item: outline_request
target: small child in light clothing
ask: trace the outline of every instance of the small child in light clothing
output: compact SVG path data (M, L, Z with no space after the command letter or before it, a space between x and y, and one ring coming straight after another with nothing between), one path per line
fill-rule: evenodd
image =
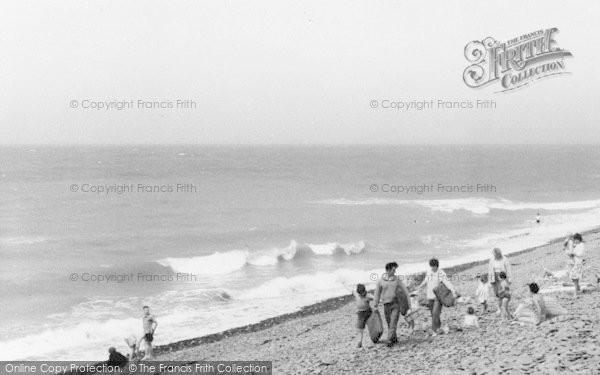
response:
M405 316L405 319L408 324L410 330L410 334L414 333L415 325L415 320L421 315L420 306L418 298L418 292L412 292L409 299L410 307Z
M479 328L477 316L475 314L475 310L473 307L469 306L467 310L467 315L465 315L463 325L464 328Z
M357 311L357 318L356 327L358 331L359 335L359 340L357 345L358 349L362 347L363 336L364 330L366 326L367 321L372 313L370 303L373 299L372 295L367 293L366 288L364 284L357 284L356 291L351 292L354 294Z
M490 296L490 292L491 286L489 282L488 274L484 274L480 276L480 282L478 287L476 291L476 294L479 304L481 304L483 309L483 313L486 313L488 308L488 301Z
M498 297L501 298L501 304L500 309L503 321L507 321L512 318L508 310L508 305L511 298L510 289L506 274L505 272L500 272L499 276L500 282L500 288L498 293Z
M132 352L126 356L128 356L130 360L136 360L138 356L137 339L135 335L131 335L126 338L125 339L126 344L127 344L131 351Z

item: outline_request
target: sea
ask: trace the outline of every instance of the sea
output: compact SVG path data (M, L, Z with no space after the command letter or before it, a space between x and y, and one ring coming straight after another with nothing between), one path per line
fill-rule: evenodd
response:
M438 257L442 268L488 258L494 246L510 253L600 226L600 147L575 145L414 145L408 146L352 145L112 145L92 146L6 145L0 148L0 360L106 360L109 345L126 354L125 336L142 337L142 306L148 305L158 321L155 346L223 331L294 311L327 298L343 295L359 281L371 285L389 261L399 262L401 274L425 271L428 259Z

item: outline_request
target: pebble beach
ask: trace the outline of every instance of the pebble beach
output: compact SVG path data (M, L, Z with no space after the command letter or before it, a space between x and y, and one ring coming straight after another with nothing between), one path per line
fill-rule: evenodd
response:
M355 313L351 296L339 297L310 306L296 313L214 335L179 342L157 348L159 361L245 360L273 360L273 374L339 374L343 373L384 374L404 373L417 374L549 374L554 373L577 374L600 374L600 294L595 278L589 273L584 276L584 281L596 286L595 290L588 291L575 298L570 292L552 293L570 314L546 321L535 327L506 324L496 313L497 303L492 299L489 312L483 315L478 308L479 327L463 331L460 327L468 305L476 307L476 303L460 303L442 311L442 323L451 330L448 334L433 336L424 328L431 324L427 310L417 325L417 330L411 335L402 317L398 326L399 344L389 349L384 343L373 344L365 333L363 348L356 348ZM514 295L509 307L512 311L527 297L528 289L526 283L537 282L542 289L555 282L543 278L544 268L552 270L565 269L565 256L562 250L562 240L558 239L546 245L509 255L513 273L511 290ZM462 296L474 296L478 281L476 276L487 271L487 262L476 263L445 269ZM587 249L586 266L600 266L600 231L594 230L583 234ZM444 268L444 259L440 258L440 267Z

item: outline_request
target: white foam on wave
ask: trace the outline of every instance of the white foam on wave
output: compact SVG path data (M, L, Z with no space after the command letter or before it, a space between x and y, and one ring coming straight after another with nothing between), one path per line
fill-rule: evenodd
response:
M331 242L323 244L307 244L314 253L318 255L333 255L337 253L344 253L347 255L357 254L363 251L366 246L363 240L355 243L342 244L335 242Z
M451 213L460 210L465 210L477 214L488 214L492 209L512 211L525 210L538 210L553 211L560 210L564 211L600 208L600 200L572 201L550 202L515 202L505 199L492 199L477 197L472 198L452 199L415 200L370 198L361 200L353 200L342 198L319 201L320 204L337 205L362 206L377 205L393 205L420 206L428 208L434 211Z
M343 285L348 285L355 284L359 282L368 282L370 273L369 271L354 269L339 269L332 272L322 272L312 273L287 277L278 277L270 280L254 288L242 292L235 295L235 299L247 300L281 298L282 297L293 297L295 299L303 295L332 297L348 291Z
M347 294L344 284L351 287L360 282L372 288L374 277L380 277L383 272L383 266L379 269L368 270L352 269L338 269L331 272L316 272L272 279L252 288L234 291L217 290L205 291L169 291L147 298L132 297L125 299L97 298L78 305L64 315L57 314L48 318L44 325L31 331L35 333L0 341L0 360L26 359L68 359L97 360L106 358L106 347L114 346L123 353L127 350L123 338L131 334L141 335L141 325L139 307L149 303L159 315L160 326L155 339L158 345L217 332L257 322L267 318L299 310L304 306L329 298ZM498 246L507 254L542 244L571 232L580 232L598 227L599 208L582 213L558 212L543 216L542 225L527 221L516 225L513 229L482 234L472 238L453 238L431 235L422 239L423 243L436 247L464 250L460 256L443 253L438 254L443 269L466 263L489 259L491 248ZM223 269L232 259L236 267L225 267L234 270L249 264L267 265L282 259L293 259L299 249L307 248L313 253L329 256L340 252L350 254L364 250L364 243L342 244L333 243L299 245L293 241L283 249L271 249L255 252L240 250L213 254L202 258ZM397 274L408 275L425 271L428 267L426 260L417 263L403 264L401 259L392 259L401 263ZM192 263L192 273L198 273L197 267L207 265L197 260L197 264ZM171 263L185 267L194 258L188 258L179 263Z
M486 234L473 239L469 239L462 241L465 246L474 249L478 249L485 248L490 249L493 247L500 246L508 253L545 244L551 240L565 236L570 233L581 232L597 228L599 225L600 209L594 209L585 212L576 214L568 213L561 213L543 216L541 225L532 221L526 222L519 227L514 229L502 232Z
M338 269L331 272L318 272L275 278L249 289L233 291L216 290L212 291L170 291L145 299L134 297L116 301L109 298L99 298L78 305L66 315L49 317L49 321L60 322L59 326L49 329L47 324L37 333L0 342L0 360L26 359L33 352L36 355L28 359L71 359L96 360L106 358L105 348L112 345L122 352L127 350L122 339L130 334L140 335L141 323L139 318L129 318L139 313L139 306L146 304L153 306L154 311L160 311L160 326L156 341L158 345L217 332L257 322L267 318L296 311L307 305L329 298L349 294L345 286L352 288L360 282L371 288L375 281L383 272L383 266L379 269L368 270L352 269ZM491 248L499 246L505 254L544 244L569 232L586 230L598 227L599 209L581 214L561 213L545 216L541 225L527 222L512 230L481 235L475 238L457 240L454 245L467 251L459 256L439 254L441 267L445 269L465 263L489 259ZM425 271L428 267L426 260L414 263L403 264L401 259L396 259L400 264L397 274L410 275ZM333 254L338 246L333 243L320 246L310 245L311 250L329 255ZM438 240L450 245L452 238L429 238L432 245ZM299 245L292 243L286 248L290 257Z
M503 231L486 233L473 238L459 239L453 240L447 237L439 238L435 236L424 236L421 241L436 248L454 250L461 249L463 254L458 256L447 256L448 252L439 254L442 269L458 265L489 259L493 248L499 247L505 255L546 244L551 241L571 233L588 231L599 227L600 209L594 209L581 213L560 213L544 216L541 225L531 221L527 221L515 228ZM411 265L411 270L423 271L427 269L427 263Z
M161 323L155 342L159 345L195 336L191 329L198 329L196 322L206 320L207 316L218 316L218 310L230 302L232 292L224 289L199 289L190 290L167 291L145 298L137 297L121 298L97 297L73 306L68 312L49 315L44 324L34 328L30 335L21 335L0 341L0 360L28 359L33 360L101 360L106 358L106 349L110 346L114 346L123 353L127 353L128 349L124 342L124 338L134 334L139 339L142 333L141 306L148 305L152 306L153 312L158 313L157 320ZM207 328L216 332L220 330L230 328L220 324ZM201 331L198 335L212 332Z
M4 361L22 359L68 359L97 360L106 358L106 343L119 343L123 341L119 334L129 332L135 327L142 325L138 319L112 319L104 322L89 320L71 326L48 329L43 329L38 333L27 335L14 339L0 342L0 360ZM85 348L85 352L79 352L80 348Z
M350 255L357 254L365 250L366 246L365 241L360 241L353 243L342 244L335 242L320 244L310 244L300 245L296 241L292 240L288 246L281 248L274 248L254 251L246 250L234 250L223 252L217 252L207 256L202 256L187 258L166 258L156 261L163 266L169 267L176 272L207 275L227 274L241 269L247 265L260 266L269 266L274 265L281 261L288 261L294 259L302 250L306 250L312 254L317 256L326 255L333 255L339 253Z
M166 258L156 261L160 264L166 267L170 267L173 271L183 273L208 275L225 274L241 269L246 264L249 254L248 250L233 250L222 253L216 252L207 256L202 256L187 258Z

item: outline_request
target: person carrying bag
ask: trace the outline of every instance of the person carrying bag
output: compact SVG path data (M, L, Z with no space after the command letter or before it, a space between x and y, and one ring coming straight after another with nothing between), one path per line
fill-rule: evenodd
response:
M430 268L426 273L424 279L417 289L420 289L426 285L427 295L428 307L431 312L432 322L432 327L433 335L441 334L441 316L442 306L452 307L455 303L456 293L454 287L443 270L439 268L439 262L436 258L432 258L429 262Z

